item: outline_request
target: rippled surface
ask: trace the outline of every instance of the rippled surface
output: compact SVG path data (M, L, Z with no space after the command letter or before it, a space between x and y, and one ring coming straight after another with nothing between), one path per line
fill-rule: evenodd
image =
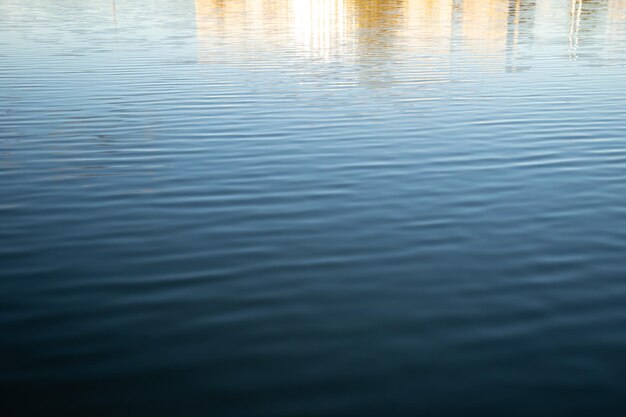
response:
M606 415L624 405L626 360L626 0L202 0L104 1L0 0L0 386L12 415L295 416Z

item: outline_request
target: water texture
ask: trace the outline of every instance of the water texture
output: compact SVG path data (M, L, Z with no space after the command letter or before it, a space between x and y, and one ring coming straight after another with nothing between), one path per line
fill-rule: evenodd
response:
M626 0L0 0L0 395L4 416L450 416L626 416Z

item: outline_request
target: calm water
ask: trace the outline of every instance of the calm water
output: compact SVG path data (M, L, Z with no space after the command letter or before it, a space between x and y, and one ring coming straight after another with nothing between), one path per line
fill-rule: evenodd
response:
M4 0L0 0L0 389L6 415L123 416L533 416L620 416L626 407L626 353L626 0Z

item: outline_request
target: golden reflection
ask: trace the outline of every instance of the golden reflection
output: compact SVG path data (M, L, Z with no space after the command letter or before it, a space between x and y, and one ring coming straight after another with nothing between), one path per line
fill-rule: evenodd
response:
M519 45L532 43L536 14L544 14L543 21L562 20L569 14L569 54L575 60L581 37L581 23L585 18L585 5L589 0L434 0L195 0L197 31L201 62L211 62L219 58L216 47L221 45L220 53L245 53L250 60L254 60L256 54L272 54L289 58L304 57L316 61L335 61L361 63L385 61L386 57L412 56L422 64L431 59L450 59L454 50L460 48L468 53L463 56L474 61L488 63L490 68L515 71ZM607 27L612 37L623 36L626 0L609 0L601 6L594 2L593 9L605 9L608 22L618 22Z
M501 54L506 46L506 37L508 29L508 0L464 0L462 4L462 32L464 41L474 52L485 53Z
M230 45L252 49L280 51L292 47L307 56L328 59L348 59L371 53L380 54L387 47L398 44L414 51L436 51L440 53L450 49L453 41L454 18L455 10L460 11L461 38L469 47L478 51L498 53L505 49L509 27L510 1L516 2L518 12L520 0L195 0L198 37L202 43L216 36Z
M269 52L281 47L285 39L284 30L292 26L287 24L290 15L292 0L195 0L196 28L200 53L200 62L212 62L220 57L211 56L210 52L216 41L231 48L236 48L252 54L256 52Z
M409 38L406 43L409 47L414 46L422 52L448 53L451 49L452 45L454 4L454 0L406 0L404 8L404 12L407 29L406 34L408 37L416 40L416 42L411 42Z

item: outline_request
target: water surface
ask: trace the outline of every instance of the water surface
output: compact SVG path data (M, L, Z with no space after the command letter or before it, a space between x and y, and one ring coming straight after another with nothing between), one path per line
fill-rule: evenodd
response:
M626 0L100 0L0 0L0 387L10 415L123 416L279 416L620 415L626 393Z

